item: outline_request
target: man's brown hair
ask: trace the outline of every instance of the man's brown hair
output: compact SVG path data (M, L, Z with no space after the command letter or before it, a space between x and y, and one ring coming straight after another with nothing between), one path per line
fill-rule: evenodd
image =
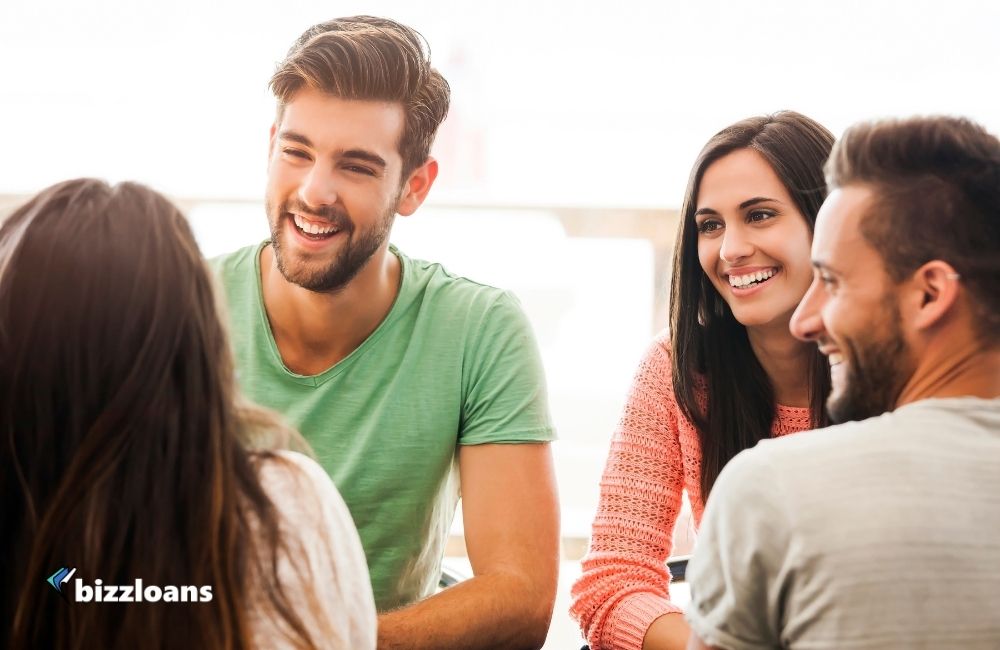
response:
M945 261L956 270L971 298L980 336L991 345L1000 342L1000 233L1000 140L969 119L949 117L920 117L901 120L886 120L854 125L836 144L825 169L830 190L852 184L870 185L877 198L869 214L865 215L860 227L863 238L881 253L888 275L898 284L924 264L935 259Z
M398 148L403 161L402 180L427 160L438 127L447 115L450 99L450 88L443 76L431 66L429 47L423 37L413 29L389 19L366 16L356 16L336 19L315 25L306 30L293 45L270 80L270 87L278 100L278 116L280 120L283 109L304 86L344 99L382 101L403 104L405 121Z

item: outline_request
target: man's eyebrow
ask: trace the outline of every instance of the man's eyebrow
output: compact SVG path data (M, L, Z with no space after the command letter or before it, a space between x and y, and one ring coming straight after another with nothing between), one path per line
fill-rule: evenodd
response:
M835 275L841 275L836 269L832 267L825 261L821 259L812 259L811 263L814 268L819 271L824 271L832 273Z
M765 202L769 202L782 203L780 200L772 198L764 197L754 197L743 202L739 205L739 209L745 209L754 205Z
M355 148L337 152L337 156L341 158L347 158L365 161L383 169L387 167L387 163L384 158L372 152L362 149ZM278 133L278 138L295 142L311 148L315 148L313 144L307 136L291 130L285 130Z
M349 149L339 153L339 157L344 158L348 158L362 160L384 169L387 167L387 162L380 156L372 152L361 149Z
M302 134L289 130L286 130L279 132L278 137L280 139L290 140L304 145L311 148L314 147L310 139Z

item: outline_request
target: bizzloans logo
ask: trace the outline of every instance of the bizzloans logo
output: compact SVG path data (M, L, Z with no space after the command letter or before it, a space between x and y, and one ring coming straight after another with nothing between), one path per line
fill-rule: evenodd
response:
M73 601L79 602L127 603L142 602L209 602L213 600L212 586L193 586L189 585L173 586L143 585L142 579L137 579L133 585L105 585L101 579L96 579L93 585L89 585L79 578L73 582ZM56 591L65 596L64 586L76 572L76 568L68 569L64 566L45 579Z
M72 576L76 571L75 567L71 570L64 567L58 570L47 578L47 582L61 594L63 593L62 587Z

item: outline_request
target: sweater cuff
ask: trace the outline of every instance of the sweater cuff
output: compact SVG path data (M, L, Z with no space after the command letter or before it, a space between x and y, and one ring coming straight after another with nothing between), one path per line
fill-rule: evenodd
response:
M649 593L636 593L622 599L615 607L610 619L615 622L605 635L604 642L609 647L631 650L641 650L644 637L653 621L665 614L672 613L682 614L683 610L665 598Z

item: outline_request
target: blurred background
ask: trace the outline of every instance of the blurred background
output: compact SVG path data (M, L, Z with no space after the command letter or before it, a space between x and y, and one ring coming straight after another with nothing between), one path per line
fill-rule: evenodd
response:
M549 647L574 647L580 637L567 613L568 591L586 547L604 457L637 362L654 334L664 327L673 233L690 166L704 142L719 129L743 117L789 108L808 114L838 134L857 119L937 113L968 115L1000 133L1000 44L1000 3L973 0L685 2L545 2L538 0L454 2L380 0L333 2L4 1L0 7L0 114L5 131L0 152L0 211L53 182L79 176L140 180L170 195L185 208L208 257L259 241L268 234L262 206L268 130L275 110L266 81L292 41L309 25L332 17L362 13L390 16L420 30L431 44L433 61L451 83L453 103L433 150L442 171L426 205L411 218L397 220L392 239L410 255L443 262L451 271L515 291L533 322L545 361L553 415L561 437L554 449L563 506L564 566ZM694 533L686 523L676 533L678 553L690 549ZM460 519L449 551L459 565L463 554Z

